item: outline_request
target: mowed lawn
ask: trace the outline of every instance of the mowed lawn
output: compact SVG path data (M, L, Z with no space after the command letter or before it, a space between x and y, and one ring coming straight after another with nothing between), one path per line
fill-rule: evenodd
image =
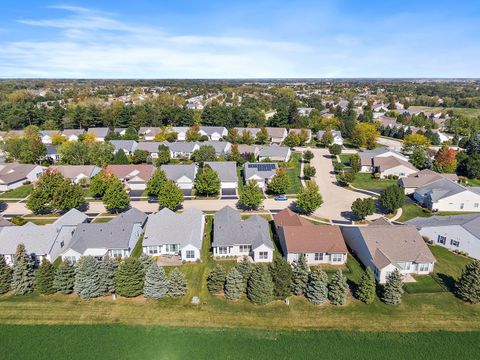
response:
M26 197L31 193L33 189L33 185L29 184L27 185L22 185L19 187L15 189L7 191L3 193L0 193L0 199L22 199Z
M2 341L2 359L130 359L316 359L337 360L404 359L408 360L425 359L472 359L480 357L479 332L381 333L325 331L278 331L243 329L175 328L115 325L43 326L16 326L2 325L0 329L0 337Z
M288 164L287 173L290 180L290 186L286 194L297 194L302 189L301 178L301 164L302 154L298 152L293 152L290 160ZM321 171L318 168L317 171Z
M397 180L389 179L376 179L369 173L357 173L355 176L355 180L351 184L354 188L362 189L376 191L384 190L388 186L397 184Z

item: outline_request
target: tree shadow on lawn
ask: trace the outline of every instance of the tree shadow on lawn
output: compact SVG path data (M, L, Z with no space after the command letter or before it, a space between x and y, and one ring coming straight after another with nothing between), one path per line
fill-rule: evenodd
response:
M449 291L453 293L455 292L456 279L449 275L441 273L437 273L433 275L433 277L438 283Z

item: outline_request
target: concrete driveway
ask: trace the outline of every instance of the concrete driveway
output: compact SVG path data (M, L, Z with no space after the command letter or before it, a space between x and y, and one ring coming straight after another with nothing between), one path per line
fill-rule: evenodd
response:
M313 152L314 156L310 164L315 167L317 171L314 179L318 185L323 198L324 203L322 205L314 214L323 218L339 221L345 221L349 219L351 215L351 204L358 198L368 198L368 195L352 191L346 188L337 185L332 162L329 153L327 149L314 149L309 149Z

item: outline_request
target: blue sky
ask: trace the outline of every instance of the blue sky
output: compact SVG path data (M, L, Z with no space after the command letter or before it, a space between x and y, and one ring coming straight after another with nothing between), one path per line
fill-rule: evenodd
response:
M0 4L0 77L135 78L254 78L319 77L480 77L480 1L405 0L361 1L346 0L330 1L188 1L181 0L155 1L140 0L69 1L2 0Z

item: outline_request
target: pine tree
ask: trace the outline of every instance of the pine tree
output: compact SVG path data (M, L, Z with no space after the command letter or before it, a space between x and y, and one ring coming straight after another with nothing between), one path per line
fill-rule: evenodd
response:
M84 256L79 259L76 265L74 288L75 293L82 299L88 299L98 297L103 295L102 288L101 280L98 261L92 256Z
M309 268L306 262L305 254L301 254L298 259L294 264L292 273L291 290L295 295L299 295L303 294L307 285L308 280Z
M247 287L248 280L253 269L253 265L249 262L247 257L243 257L243 258L236 266L237 270L239 271L242 276L243 281L244 285L243 292L245 292Z
M395 269L387 278L386 285L385 283L382 299L386 304L391 305L397 305L401 303L401 298L404 291L403 288L402 278L400 273L398 269Z
M177 268L173 269L170 275L167 286L167 292L170 297L180 297L185 295L187 291L187 282L184 274Z
M143 293L144 279L144 271L142 263L137 259L133 257L128 257L123 259L119 266L115 276L115 285L116 293L122 296L127 297L135 297L140 295Z
M105 256L99 263L99 271L101 283L101 290L103 294L110 294L115 292L115 273L117 269L118 265L116 260L107 256Z
M475 260L467 265L464 270L456 285L456 295L463 300L474 304L480 302L480 260Z
M164 269L156 264L152 262L146 271L144 283L144 295L146 298L159 299L165 297L167 294L167 280Z
M112 163L115 164L129 164L130 162L123 149L119 149L114 155Z
M56 270L53 284L55 289L59 292L63 294L69 294L73 292L75 280L75 269L73 265L68 261L63 261Z
M223 290L226 277L226 272L222 265L216 265L212 271L210 273L207 278L207 287L210 293L215 294L213 293L218 293Z
M240 297L244 290L244 283L243 278L241 274L236 267L233 267L228 274L225 281L225 286L224 290L225 296L228 300L236 300Z
M262 265L256 265L253 269L248 281L247 290L247 296L253 303L258 304L266 304L273 300L274 285L273 284L272 279L267 267Z
M0 255L0 294L3 294L9 291L10 291L12 279L12 268L6 264L5 257L2 255Z
M31 258L26 252L25 246L22 244L18 244L14 261L12 277L12 289L16 295L21 295L33 292L34 288L35 277L34 272L34 262Z
M305 290L305 295L308 300L314 304L317 305L324 303L328 298L328 278L327 274L323 271L319 269L312 269L309 275L307 286Z
M329 288L329 292L328 296L330 300L333 305L344 305L346 301L347 297L348 285L346 279L341 270L337 270L332 277L331 282Z
M141 253L143 254L139 257L139 260L141 263L145 274L148 269L154 262L153 258L150 256L144 253Z
M356 293L356 297L364 303L369 304L373 302L375 298L376 294L376 286L374 274L370 268L367 268L360 279Z
M53 283L55 275L55 268L45 257L35 274L35 288L39 293L47 295L52 294L56 292Z
M285 299L289 296L291 292L292 274L292 268L284 258L279 256L276 256L270 266L270 272L274 286L274 296L279 299Z

